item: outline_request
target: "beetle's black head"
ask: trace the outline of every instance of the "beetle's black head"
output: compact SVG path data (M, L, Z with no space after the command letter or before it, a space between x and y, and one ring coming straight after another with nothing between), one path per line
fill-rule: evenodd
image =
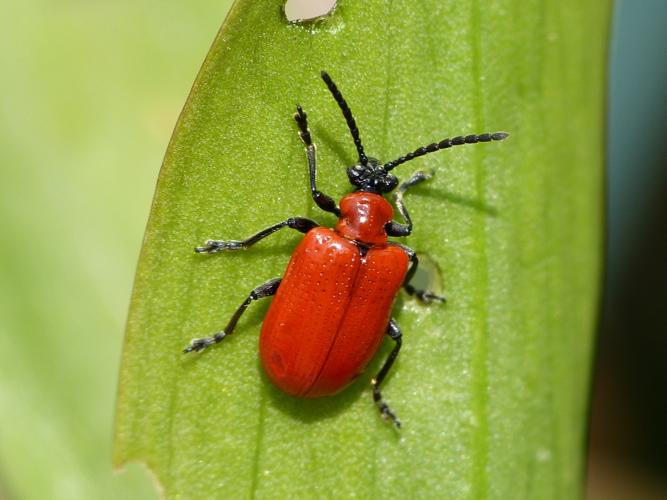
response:
M350 182L360 190L376 193L387 193L393 190L398 184L398 179L393 175L386 171L377 159L366 156L366 164L361 162L348 168L347 173Z

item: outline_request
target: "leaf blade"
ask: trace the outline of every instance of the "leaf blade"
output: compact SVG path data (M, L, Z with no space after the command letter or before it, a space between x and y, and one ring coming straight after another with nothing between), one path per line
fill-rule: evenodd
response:
M507 4L483 9L476 1L445 5L423 1L421 16L402 4L340 5L331 18L319 26L286 26L271 2L238 2L213 46L180 121L165 160L138 274L128 329L119 400L116 461L143 460L158 472L168 493L205 497L220 491L251 496L340 494L366 496L430 494L455 498L507 495L520 477L525 498L570 496L578 494L587 391L569 389L586 383L597 296L600 231L588 231L600 218L602 98L581 102L603 84L603 65L593 64L577 77L586 58L603 57L606 27L586 31L588 20L607 12L605 4L573 12L565 6L530 7L516 20ZM438 153L397 169L405 178L412 168L436 167L439 176L407 199L414 219L422 223L408 242L441 265L450 302L445 308L423 308L404 298L396 313L404 331L410 333L385 393L407 425L399 437L377 418L365 384L381 360L376 358L366 377L339 396L316 401L293 400L272 389L258 367L255 338L266 304L251 308L239 325L239 332L200 358L182 359L179 353L189 338L219 329L247 291L263 280L280 275L297 236L281 234L243 254L203 258L189 254L193 245L208 237L240 238L287 216L305 214L332 223L315 211L307 194L305 161L290 115L297 101L306 107L318 147L322 190L332 194L346 192L342 168L355 158L343 120L316 76L322 68L329 70L355 111L367 151L380 151L388 159L444 136L503 129L513 133L508 142ZM590 144L568 143L572 133L585 128L598 131ZM576 284L575 300L568 295L569 282ZM580 54L584 40L592 41L588 52ZM548 33L556 33L561 42L550 43ZM221 277L234 287L221 289ZM391 58L404 63L396 71Z

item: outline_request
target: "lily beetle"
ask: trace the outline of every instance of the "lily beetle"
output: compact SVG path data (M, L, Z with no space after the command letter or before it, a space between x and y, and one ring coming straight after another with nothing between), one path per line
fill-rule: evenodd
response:
M283 277L270 280L253 289L233 315L224 329L210 337L194 339L183 352L201 351L221 341L233 332L240 318L251 302L275 295L263 323L260 338L260 355L263 368L271 381L288 395L309 398L332 395L340 391L362 372L379 348L386 333L396 344L376 376L371 382L373 399L383 418L391 420L399 429L402 424L382 398L380 387L401 349L402 332L391 315L392 305L401 287L424 303L443 302L444 298L428 291L416 289L410 282L418 266L418 258L413 250L401 244L388 241L388 237L403 237L411 235L413 224L402 198L408 189L430 178L431 174L420 171L401 184L391 172L395 167L426 154L460 145L504 140L509 134L501 132L456 137L427 145L387 163L366 155L355 120L346 101L329 75L322 71L321 76L342 112L357 150L358 162L347 169L347 176L355 190L341 199L339 205L329 196L318 190L316 184L316 149L309 130L306 112L299 105L294 116L306 152L312 198L319 208L340 218L334 229L326 228L307 218L292 217L272 225L243 240L208 240L194 251L205 254L245 249L283 228L294 229L306 235L294 252ZM394 210L384 196L397 188L393 200L405 223L393 220Z

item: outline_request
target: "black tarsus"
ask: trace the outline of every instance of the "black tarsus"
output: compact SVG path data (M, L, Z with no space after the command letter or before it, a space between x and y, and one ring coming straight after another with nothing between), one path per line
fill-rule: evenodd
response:
M455 146L467 144L473 144L481 142L499 141L505 139L509 134L505 132L497 132L493 133L486 133L478 135L458 136L451 139L447 138L439 142L424 146L397 159L384 164L384 170L389 171L401 164L416 158L442 149L446 149Z
M334 199L316 189L316 148L312 141L312 138L308 126L307 115L303 110L301 106L297 105L297 111L293 116L300 130L299 135L306 146L306 153L308 162L310 186L312 198L319 207L323 210L334 214L340 217L340 211Z
M241 316L252 302L267 297L275 295L283 278L274 278L260 285L253 289L245 300L237 309L224 329L212 336L192 340L189 346L184 349L182 353L197 352L201 351L212 345L219 343L227 336L232 334Z
M362 165L367 165L368 159L364 151L356 123L351 111L346 101L337 87L329 75L326 71L322 71L321 76L327 86L338 104L345 118L358 153L359 161Z
M371 380L373 395L373 399L379 410L383 418L389 418L399 430L402 424L395 414L384 401L381 394L380 386L393 364L400 350L402 343L402 333L394 319L391 319L387 328L387 333L396 343L394 347L375 378Z
M320 225L313 220L301 217L291 217L284 221L272 225L264 229L244 240L207 240L204 247L195 247L195 253L204 253L213 254L222 251L233 251L248 248L264 238L283 228L288 227L305 234L311 229Z

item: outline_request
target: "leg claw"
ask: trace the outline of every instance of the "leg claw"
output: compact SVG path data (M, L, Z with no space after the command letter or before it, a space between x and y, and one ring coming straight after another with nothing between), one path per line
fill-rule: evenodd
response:
M202 351L210 346L215 344L219 342L226 336L225 332L221 332L211 337L201 338L192 340L189 346L186 347L183 351L183 353L198 352Z
M416 294L418 299L423 302L427 304L436 303L434 302L442 303L446 303L446 297L437 295L429 291L421 291Z
M400 429L402 425L401 422L393 412L389 408L385 403L380 408L381 415L384 420L390 419L397 429Z
M244 248L244 244L240 241L232 240L207 240L203 246L194 248L196 253L203 253L212 254L228 250L236 250Z

